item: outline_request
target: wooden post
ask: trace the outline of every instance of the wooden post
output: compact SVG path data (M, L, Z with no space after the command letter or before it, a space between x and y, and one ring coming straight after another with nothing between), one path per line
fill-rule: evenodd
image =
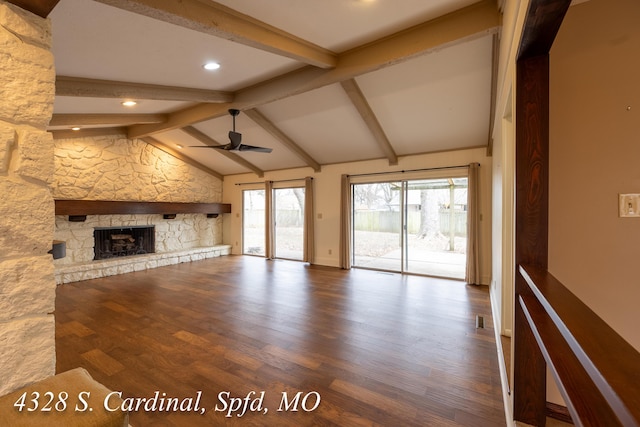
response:
M546 422L546 364L520 304L520 295L527 292L523 278L517 269L521 264L548 270L548 208L549 186L549 52L572 0L530 0L519 45L516 64L516 190L515 213L516 218L515 247L516 276L514 310L513 368L514 419L531 425L544 426Z
M517 265L528 265L547 269L548 261L548 210L549 176L549 60L548 53L539 56L521 59L517 62L516 125L516 250L515 259ZM544 426L546 419L546 364L526 319L519 300L526 287L520 273L516 272L516 283L514 307L515 312L514 363L514 420L537 426Z
M455 237L457 226L457 224L454 207L455 207L455 189L453 180L449 179L449 215L449 250L453 252L455 249Z

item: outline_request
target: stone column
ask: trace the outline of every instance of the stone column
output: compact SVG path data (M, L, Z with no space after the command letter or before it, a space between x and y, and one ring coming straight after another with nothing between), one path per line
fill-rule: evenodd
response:
M49 20L40 18L13 5L0 0L0 395L55 374L55 326L53 313L55 301L55 282L52 256L47 253L52 244L54 225L54 204L51 190L54 157L52 136L46 130L52 114L55 89L54 61L51 51L51 28Z

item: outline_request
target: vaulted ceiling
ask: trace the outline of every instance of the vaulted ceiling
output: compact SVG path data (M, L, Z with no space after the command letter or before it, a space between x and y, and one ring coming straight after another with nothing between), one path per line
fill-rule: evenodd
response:
M489 145L495 59L494 47L500 22L496 0L321 0L217 0L60 0L50 13L57 79L54 114L49 128L57 138L126 132L129 138L140 138L219 176L249 172L262 176L267 171L303 167L318 171L326 164L383 158L395 165L401 156ZM236 152L191 147L226 144L232 124L231 108L242 110L235 123L243 143L272 148L272 153ZM221 64L219 69L207 72L202 65L211 60ZM138 102L134 107L125 107L120 103L127 98Z

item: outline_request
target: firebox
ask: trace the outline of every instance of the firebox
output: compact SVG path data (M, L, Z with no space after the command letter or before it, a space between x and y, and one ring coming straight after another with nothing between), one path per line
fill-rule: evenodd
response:
M153 253L155 252L155 226L132 226L128 227L104 228L102 227L94 229L94 260L99 260L119 257Z

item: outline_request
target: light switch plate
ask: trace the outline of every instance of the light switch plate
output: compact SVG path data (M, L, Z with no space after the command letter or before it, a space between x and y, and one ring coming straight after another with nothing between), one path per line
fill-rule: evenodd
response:
M640 194L619 194L619 217L640 217Z

